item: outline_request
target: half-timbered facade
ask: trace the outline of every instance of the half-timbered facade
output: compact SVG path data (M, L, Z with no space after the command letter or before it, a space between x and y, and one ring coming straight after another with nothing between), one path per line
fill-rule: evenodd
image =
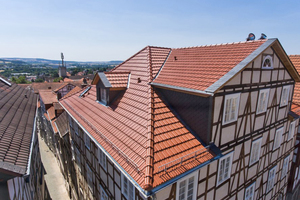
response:
M288 187L288 199L297 200L295 199L300 199L300 174L299 176L300 170L300 158L299 154L300 142L300 133L299 129L300 128L296 129L297 135L296 134L295 148L292 163L291 170L289 178ZM291 109L296 118L299 118L300 114L300 87L299 83L296 83L295 86L293 98L292 105ZM291 55L289 57L292 62L299 73L300 71L300 55Z
M292 161L294 137L298 124L289 114L295 81L299 81L299 76L277 39L268 39L248 42L176 49L148 47L142 50L110 72L96 74L92 86L59 101L68 114L78 184L77 193L79 198L94 199L174 199L268 199L285 196L287 188L287 179Z

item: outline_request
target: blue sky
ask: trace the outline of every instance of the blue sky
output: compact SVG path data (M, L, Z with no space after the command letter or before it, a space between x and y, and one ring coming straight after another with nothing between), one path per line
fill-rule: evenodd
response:
M300 54L300 1L278 0L242 1L234 0L220 1L212 0L208 1L196 0L164 0L125 0L43 0L0 0L0 57L15 57L60 59L60 52L64 53L66 60L81 61L96 61L125 60L147 45L169 47L175 48L244 41L250 32L253 32L258 39L261 33L265 33L270 38L278 38L287 54Z

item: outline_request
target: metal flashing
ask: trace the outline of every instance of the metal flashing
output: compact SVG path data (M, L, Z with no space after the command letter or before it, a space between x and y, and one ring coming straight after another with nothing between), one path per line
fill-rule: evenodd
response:
M193 89L182 87L175 86L169 85L164 84L156 83L151 82L150 85L155 86L161 88L163 88L177 91L190 94L197 95L205 97L213 96L213 93L212 93L208 91L204 91Z
M106 76L103 72L98 72L98 75L103 84L105 88L111 88L112 86Z
M275 38L271 38L273 39L269 39L265 42L242 61L238 64L226 74L223 76L221 78L206 89L205 92L212 93L214 94L216 92L229 81L238 73L242 71L245 67L257 57L265 50L269 47L278 39Z
M80 98L87 92L91 89L91 86L87 87L79 96Z
M12 84L6 80L1 77L0 76L0 80L9 86L13 85Z

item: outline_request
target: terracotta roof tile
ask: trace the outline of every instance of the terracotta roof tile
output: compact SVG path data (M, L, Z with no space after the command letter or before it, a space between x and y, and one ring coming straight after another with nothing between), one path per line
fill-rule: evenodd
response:
M62 137L67 133L68 133L69 130L68 127L69 129L68 124L67 114L68 113L64 112L56 119L55 123L58 131L61 137Z
M129 78L129 76L130 72L104 72L104 73L106 76L112 87L113 88L126 88L128 84Z
M44 104L53 104L54 102L58 102L57 97L57 93L56 95L53 91L49 90L39 90L40 99L42 100Z
M44 82L42 83L32 83L32 87L35 93L38 93L40 89L41 90L55 90L65 84L65 83L54 82L48 83L50 82Z
M172 50L167 60L156 79L152 82L156 83L198 90L203 91L214 83L227 73L267 40L256 40L258 41L245 42L228 44L205 46L185 48L173 49Z
M299 107L300 105L300 83L296 81L295 86L293 97L293 103L295 104L294 106L298 105ZM290 55L289 57L291 61L295 67L298 73L300 73L300 55Z
M34 124L35 111L36 111L37 96L30 89L26 89L17 85L12 83L11 87L0 80L0 163L4 162L14 167L11 168L18 169L20 174L25 174L27 168L27 164L29 157L32 133Z
M149 83L163 64L170 50L170 49L155 47L147 47L111 71L115 72L130 71L131 75L130 80L130 85L126 92L116 100L108 107L102 105L96 102L96 85L91 86L88 94L81 98L77 95L72 95L67 98L60 99L60 102L66 109L106 150L131 176L139 185L145 189L150 189L157 186L190 169L214 157L212 153L208 151L200 153L196 161L189 160L190 162L186 161L184 167L177 164L172 166L165 171L161 170L164 165L177 159L188 156L195 151L202 151L203 146L181 123L174 115L168 107L153 90ZM142 82L137 82L139 77ZM203 156L200 160L200 155Z

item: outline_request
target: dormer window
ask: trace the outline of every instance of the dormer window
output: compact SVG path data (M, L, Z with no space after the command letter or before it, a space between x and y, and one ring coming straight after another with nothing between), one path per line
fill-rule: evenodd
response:
M93 85L96 85L97 93L97 101L106 106L109 106L110 103L120 95L123 90L123 92L128 88L129 82L130 72L100 72L95 75L95 76L92 82Z
M263 60L262 65L262 69L273 69L273 57L270 55L266 55Z

